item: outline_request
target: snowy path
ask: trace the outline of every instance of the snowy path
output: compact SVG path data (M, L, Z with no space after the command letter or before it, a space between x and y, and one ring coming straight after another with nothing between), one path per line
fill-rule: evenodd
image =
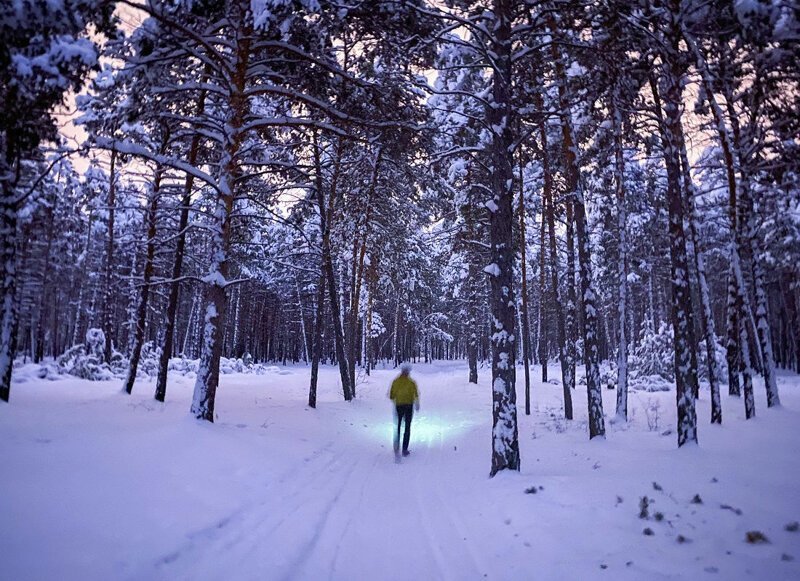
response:
M467 383L464 363L416 367L423 408L414 418L410 457L395 465L391 447L392 414L386 391L394 371L379 371L360 387L356 402L339 402L335 369L323 369L318 410L305 408L308 371L299 367L266 376L225 375L218 397L219 421L205 426L185 417L192 380L174 377L164 407L150 401L151 386L142 381L131 398L120 394L116 385L75 381L19 383L12 406L0 407L0 454L8 471L0 481L0 546L6 547L0 579L453 579L669 579L800 579L800 534L784 530L786 524L800 519L800 457L800 379L782 375L783 410L766 410L760 388L757 420L744 422L740 400L726 397L723 427L709 427L707 397L700 400L700 448L675 451L674 434L663 436L674 424L674 393L632 394L633 419L628 426L609 426L607 441L587 442L583 391L575 394L577 418L571 425L560 419L560 386L534 383L533 415L519 417L523 472L489 479L491 404L485 369L478 387ZM751 546L743 541L747 530L762 530L771 543ZM649 497L651 519L638 519L641 497ZM659 430L647 429L653 418L658 407ZM614 391L606 392L606 407L612 410Z
M414 417L412 455L396 465L390 448L391 410L383 385L362 385L361 400L353 404L353 417L342 422L363 436L352 440L345 431L323 437L318 448L304 457L296 470L264 488L265 500L238 510L215 525L192 536L184 546L165 556L157 567L157 577L165 579L194 579L199 571L220 580L232 569L244 578L261 579L266 571L271 579L371 578L404 579L418 578L455 579L481 578L484 569L475 555L480 551L469 543L457 513L467 508L458 504L458 498L450 495L451 477L460 471L459 463L446 453L447 445L454 453L468 431L485 431L484 421L471 424L466 411L448 413L449 400L434 391L425 392L426 407ZM134 578L151 579L154 571L146 568ZM439 418L448 418L451 424L445 425ZM326 414L323 406L315 413Z

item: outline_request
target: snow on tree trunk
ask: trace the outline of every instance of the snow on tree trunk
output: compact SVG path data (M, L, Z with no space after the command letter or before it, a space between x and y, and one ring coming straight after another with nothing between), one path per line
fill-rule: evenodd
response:
M695 60L703 80L703 87L716 125L725 163L729 194L729 212L732 238L731 257L732 277L729 281L728 298L728 336L729 394L738 396L738 379L734 363L736 346L732 344L737 340L744 385L746 414L748 418L755 414L752 392L752 359L750 355L748 325L755 328L761 350L762 364L769 407L780 403L774 372L766 294L764 290L763 270L759 263L760 255L754 222L755 218L746 174L742 162L741 149L735 124L734 131L729 130L723 112L714 95L714 79L694 37L684 28L683 37ZM741 264L746 244L741 238L746 237L751 252L753 279L756 297L756 322L752 321ZM731 96L726 94L727 103L733 114L730 118L731 123L738 123L732 109ZM746 219L744 224L739 223L738 212L744 210ZM733 290L732 285L736 286L736 301L732 300ZM738 229L742 226L747 230L743 236ZM737 307L731 312L732 303Z
M673 36L668 52L668 58L663 70L665 87L663 113L658 113L661 129L663 154L667 172L667 200L669 221L672 291L672 318L674 333L676 392L678 419L677 425L678 447L697 441L697 425L695 403L698 382L692 301L689 279L688 263L684 225L683 197L681 187L679 140L681 125L682 89L681 70L677 62L678 40ZM656 109L660 110L656 81L651 80Z
M547 383L548 379L548 347L547 302L547 267L545 259L544 245L546 230L546 222L544 216L544 212L542 215L540 232L539 277L539 329L538 333L539 349L539 358L541 366L541 379L542 383Z
M200 358L191 409L196 418L213 422L216 392L219 381L220 358L222 354L227 306L226 290L229 272L229 250L232 230L231 217L233 211L235 190L239 173L239 155L244 136L242 128L249 107L246 94L246 77L249 65L252 28L244 23L245 18L242 7L237 4L238 9L232 18L237 19L241 26L234 40L236 53L228 99L229 107L223 143L224 147L219 165L218 187L216 191L216 204L210 229L212 233L210 247L211 264L205 280L207 284L206 303Z
M519 179L520 183L519 202L520 245L521 263L521 299L520 303L521 309L520 316L522 336L522 355L524 367L525 387L525 414L530 415L531 406L530 397L530 336L527 291L526 237L524 191L524 185L522 171L522 164L520 161ZM542 240L542 256L544 256L544 240ZM544 236L544 212L542 215Z
M487 125L491 128L490 156L492 165L491 180L490 222L491 265L485 269L490 275L490 305L493 327L491 336L493 412L491 477L503 470L520 470L515 379L515 323L516 313L513 289L513 267L514 253L512 233L513 229L513 148L511 94L511 18L514 3L510 0L493 0L493 32L490 50L495 56L492 83L492 102L486 110Z
M697 192L691 175L684 133L681 126L679 143L684 189L689 214L688 218L689 234L693 250L699 295L701 304L701 327L703 334L706 351L709 384L711 396L711 423L722 423L722 418L718 365L716 355L716 334L707 280L704 255L699 243L698 224L699 218L697 214L696 202Z
M541 147L541 157L543 177L543 194L542 211L547 220L549 243L550 267L552 297L557 323L559 359L562 375L562 382L565 418L569 420L573 419L572 390L574 386L571 382L570 364L566 345L567 341L566 324L560 294L558 276L559 267L555 228L555 209L553 195L553 175L550 161L546 123L543 115L538 121L538 128ZM533 91L533 102L535 107L540 110L544 110L543 100L540 91Z
M577 333L577 297L575 281L575 247L574 224L574 205L571 198L566 198L565 203L565 216L566 226L565 230L566 246L566 256L567 302L565 309L565 349L568 375L565 381L574 390L576 383L577 347L576 349Z
M614 172L615 178L617 207L618 253L618 339L616 416L627 421L628 412L628 343L626 334L627 314L627 285L628 269L627 212L625 196L624 175L624 156L622 136L622 119L617 103L612 110L614 134L615 168Z
M780 405L780 401L776 378L770 324L769 304L765 288L766 287L764 268L761 262L761 254L760 243L755 222L755 210L749 188L744 188L746 193L744 203L748 216L746 227L751 257L751 265L756 308L755 315L756 332L761 349L762 363L762 374L764 378L768 407L775 407Z
M577 237L579 266L579 275L583 313L584 361L586 371L587 401L589 420L589 438L604 437L605 431L599 363L599 342L597 312L595 306L595 294L592 276L591 253L584 200L580 180L580 170L578 166L577 153L567 95L566 78L560 56L556 53L554 57L556 63L559 107L561 114L562 147L566 178L566 189L573 203L575 232Z
M299 325L301 333L302 341L301 340L303 362L307 364L309 360L310 351L309 344L310 337L307 328L304 305L298 278L295 281L295 289L297 301L297 305L299 316Z
M17 217L17 206L14 200L13 191L9 185L3 182L3 196L0 207L0 243L2 241L0 273L2 277L2 282L0 298L2 311L0 313L0 400L8 403L10 396L10 388L12 372L17 340L17 312L16 289L17 280L16 269Z

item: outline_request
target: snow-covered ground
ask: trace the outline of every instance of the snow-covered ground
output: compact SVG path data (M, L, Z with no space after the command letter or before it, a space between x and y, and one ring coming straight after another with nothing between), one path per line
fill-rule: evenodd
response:
M411 456L395 465L391 449L391 407L386 395L394 370L379 370L359 387L355 402L341 402L335 368L322 369L318 409L306 408L308 369L293 366L268 375L225 375L217 396L217 424L198 423L188 416L192 379L172 376L165 405L152 400L153 384L138 381L131 397L121 393L117 382L27 380L13 384L11 405L0 405L0 579L226 579L725 579L800 579L800 533L785 528L800 517L800 377L784 374L778 379L784 408L767 410L762 385L757 383L757 419L744 421L743 401L725 396L723 426L710 426L708 393L700 394L700 447L676 450L674 393L631 393L629 425L609 425L605 441L587 441L585 389L575 393L576 421L562 420L559 385L533 383L533 413L526 417L519 401L522 471L489 478L491 401L487 369L482 370L479 386L468 384L464 362L417 365L413 373L421 386L422 408L413 421ZM769 543L746 543L748 531L762 532ZM650 519L639 519L641 497L648 497ZM605 410L613 410L613 391L605 391Z

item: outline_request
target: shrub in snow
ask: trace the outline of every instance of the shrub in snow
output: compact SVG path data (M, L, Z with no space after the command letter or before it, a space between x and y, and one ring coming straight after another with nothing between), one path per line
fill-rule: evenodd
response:
M665 379L659 375L648 375L644 376L637 376L629 380L629 389L632 391L643 391L650 392L669 391L674 385L672 382Z
M726 354L726 350L719 337L715 337L715 345L717 369L718 379L723 382L727 381L728 370ZM707 350L705 341L701 340L698 344L697 354L698 358L698 379L708 381L708 377Z
M198 369L199 361L198 359L187 359L182 356L181 357L171 358L169 362L168 369L179 375L185 375L196 374Z
M94 381L121 378L127 367L127 361L122 354L115 351L112 355L110 364L104 361L105 334L101 329L91 328L86 333L85 343L74 346L56 359L56 369L59 374L68 374L77 377Z
M220 374L227 374L240 373L261 375L271 373L278 373L282 374L287 373L274 366L268 366L254 362L252 355L247 353L241 358L228 358L222 357L220 360ZM199 364L199 360L195 359L188 359L184 357L170 359L169 370L174 373L186 376L194 376L197 372Z
M674 353L673 344L674 336L672 325L661 322L657 331L649 324L645 324L641 331L639 341L634 352L629 359L629 372L632 385L638 377L657 376L673 384L675 380L674 369Z
M148 341L142 345L142 349L137 374L142 374L151 377L155 377L158 372L159 360L161 353L161 349L155 345L153 341Z
M617 385L617 377L618 373L617 368L616 361L609 360L601 363L600 368L600 378L601 384L609 389L614 389Z

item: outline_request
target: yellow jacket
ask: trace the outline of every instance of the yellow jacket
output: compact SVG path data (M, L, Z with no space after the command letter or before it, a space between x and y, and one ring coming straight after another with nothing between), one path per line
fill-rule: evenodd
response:
M417 385L411 378L406 375L401 375L392 382L389 396L396 405L409 405L414 403L419 397Z

